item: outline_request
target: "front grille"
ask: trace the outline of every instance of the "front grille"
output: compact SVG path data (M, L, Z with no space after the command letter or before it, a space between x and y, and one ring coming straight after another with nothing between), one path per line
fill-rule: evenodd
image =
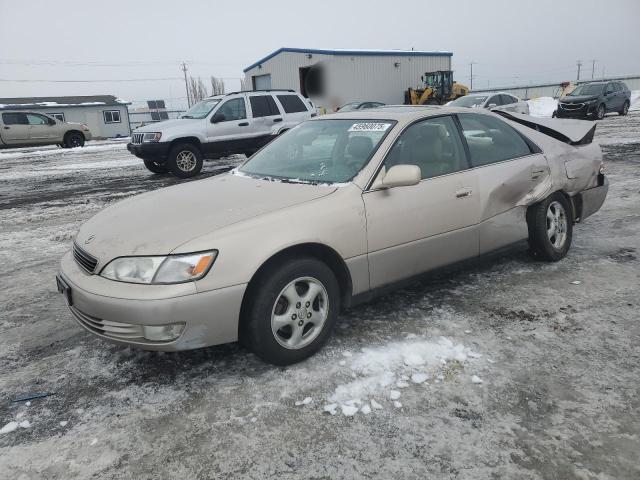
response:
M85 270L90 273L94 274L98 261L98 260L80 247L74 241L73 250L73 255L76 262Z
M132 143L135 144L142 144L144 134L142 133L133 133L132 136Z
M112 338L122 340L134 340L148 342L143 335L143 326L130 324L104 320L90 316L72 306L68 308L80 324L92 332Z
M585 104L583 103L560 103L560 105L563 109L568 110L578 110L583 108Z

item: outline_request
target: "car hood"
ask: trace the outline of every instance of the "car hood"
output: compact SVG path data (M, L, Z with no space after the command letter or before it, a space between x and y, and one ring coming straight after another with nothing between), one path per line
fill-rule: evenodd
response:
M560 102L567 103L580 103L597 99L599 97L596 95L581 95L579 96L567 96L560 98Z
M203 119L185 119L174 119L157 122L147 125L138 128L134 130L135 133L156 132L161 131L159 132L178 126L183 128L191 124L193 125L202 123Z
M336 187L305 184L296 184L250 178L230 173L210 178L161 189L124 200L106 208L82 225L76 239L78 245L97 258L101 267L114 258L122 256L143 255L167 255L184 243L227 226L261 215L329 195L335 191Z

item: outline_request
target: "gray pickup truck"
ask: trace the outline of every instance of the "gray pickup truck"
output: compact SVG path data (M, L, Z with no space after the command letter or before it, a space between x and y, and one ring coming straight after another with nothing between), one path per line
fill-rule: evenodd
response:
M50 116L40 113L24 111L2 111L0 115L0 148L6 148L45 145L58 145L65 148L82 147L87 140L93 138L89 129L85 124L63 122Z

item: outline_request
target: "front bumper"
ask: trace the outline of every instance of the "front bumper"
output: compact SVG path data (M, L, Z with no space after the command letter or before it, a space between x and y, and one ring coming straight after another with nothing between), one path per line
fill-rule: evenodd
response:
M580 194L582 204L580 218L580 222L584 221L588 217L595 213L600 209L604 202L608 193L609 183L608 179L605 175L601 174L601 178L599 178L599 186L582 191Z
M145 159L152 160L158 163L164 163L167 159L170 148L170 144L166 142L159 142L157 143L146 143L138 144L128 143L127 146L128 151L140 158Z
M198 292L194 284L164 285L137 285L111 281L95 275L91 275L80 269L69 253L62 258L59 276L71 291L64 294L70 311L78 323L89 332L113 343L136 346L147 350L170 351L187 350L236 341L238 337L239 314L246 284L238 285L205 292ZM143 326L161 326L184 322L185 328L177 339L170 341L151 341L143 337ZM111 285L119 292L117 298L110 289ZM126 299L121 289L126 286Z
M578 107L570 106L566 106L561 103L558 103L558 107L556 113L557 118L582 118L596 115L598 104L599 103L595 102L591 104L587 103L583 103Z

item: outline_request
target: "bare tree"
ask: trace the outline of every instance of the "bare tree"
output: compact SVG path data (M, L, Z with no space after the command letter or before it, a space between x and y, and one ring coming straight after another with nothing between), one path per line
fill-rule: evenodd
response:
M192 105L198 102L207 97L207 91L206 87L204 83L200 77L195 78L191 76L189 79L189 94Z
M212 96L216 95L220 95L225 93L225 88L224 81L214 76L210 76L211 86L211 94Z

